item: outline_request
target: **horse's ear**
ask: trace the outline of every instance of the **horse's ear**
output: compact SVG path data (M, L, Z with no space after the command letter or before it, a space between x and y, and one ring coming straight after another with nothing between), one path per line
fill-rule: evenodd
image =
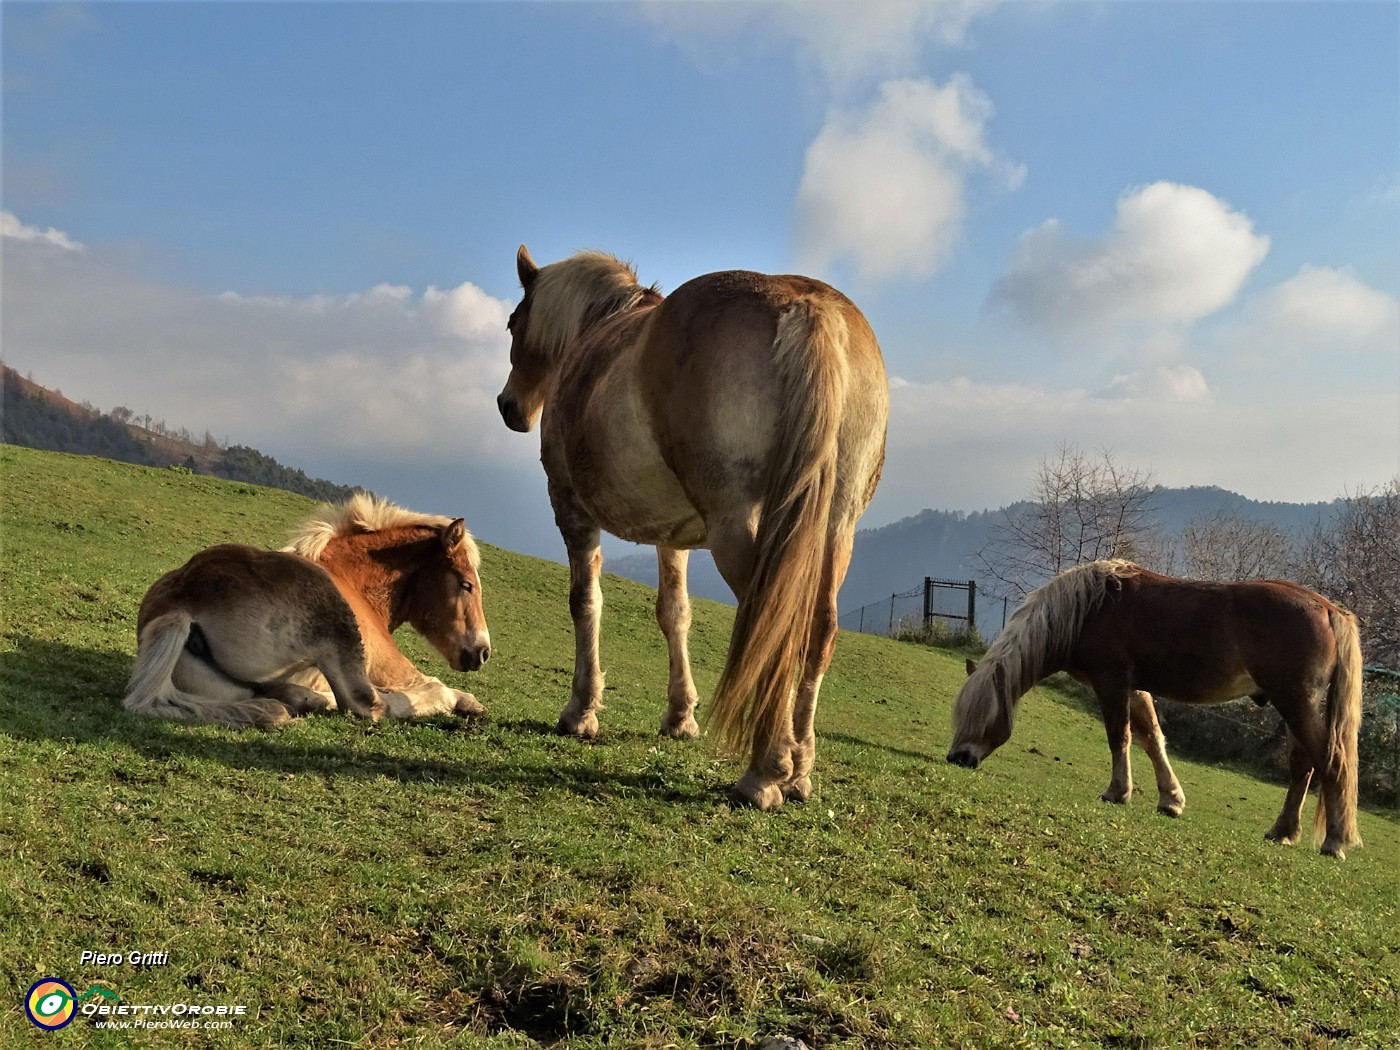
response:
M517 254L517 270L522 289L528 292L533 284L539 272L539 268L533 260L526 246L522 243Z
M464 519L458 517L442 530L442 541L445 549L450 552L454 550L464 542L466 534Z
M969 658L965 659L965 667L966 673L969 677L977 670L977 664Z

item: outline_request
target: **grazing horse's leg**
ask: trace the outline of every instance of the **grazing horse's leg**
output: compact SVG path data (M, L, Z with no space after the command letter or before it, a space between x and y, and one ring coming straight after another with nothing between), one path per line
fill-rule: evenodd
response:
M1112 758L1112 773L1109 787L1099 796L1102 800L1115 803L1126 803L1131 796L1133 788L1129 750L1131 739L1129 720L1130 698L1133 692L1119 684L1105 686L1095 682L1095 691L1100 702Z
M690 669L688 653L688 633L691 621L691 609L687 589L686 575L689 551L657 546L658 586L656 612L658 623L667 640L669 655L668 707L660 728L661 735L689 739L699 736L699 728L694 717L697 695Z
M1280 712L1294 739L1301 746L1307 761L1315 771L1319 783L1320 805L1325 805L1326 835L1320 849L1323 854L1343 858L1348 836L1344 827L1345 804L1342 787L1328 760L1328 729L1323 716L1321 705L1315 701L1321 693L1300 685L1291 689L1270 691L1269 699ZM1290 789L1285 801L1285 813L1293 799L1293 756L1290 752ZM1279 820L1283 822L1285 814L1281 812Z
M1166 742L1160 728L1151 694L1143 691L1134 691L1130 700L1130 717L1133 735L1146 752L1153 765L1159 796L1158 811L1173 817L1179 816L1184 808L1185 799L1184 794L1166 755Z
M1296 843L1300 834L1301 813L1313 771L1313 761L1302 744L1290 729L1288 733L1289 743L1289 784L1283 807L1273 825L1265 834L1266 839L1289 845Z
M819 690L833 654L837 633L837 596L849 565L854 534L851 530L839 535L830 546L823 567L823 579L812 626L807 657L797 691L793 714L793 731L794 741L792 778L781 787L786 798L797 801L806 801L812 793L810 774L814 764L816 746L814 722Z

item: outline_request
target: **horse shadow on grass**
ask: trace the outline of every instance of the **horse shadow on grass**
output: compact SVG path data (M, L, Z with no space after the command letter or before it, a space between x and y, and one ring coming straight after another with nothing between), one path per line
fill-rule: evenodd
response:
M0 653L0 731L12 739L122 745L145 758L160 761L180 756L223 764L231 768L327 777L384 778L407 784L424 782L469 787L518 787L528 791L565 790L587 797L635 792L670 803L713 804L726 798L721 786L685 786L669 783L659 774L618 772L544 755L538 765L489 761L476 757L469 762L397 756L373 749L373 738L403 731L436 730L445 735L490 732L528 738L553 737L553 727L537 720L507 718L466 721L449 716L410 722L383 721L377 724L345 719L355 729L345 744L327 745L298 738L285 730L209 731L211 727L133 715L120 707L133 657L120 651L91 649L26 637L12 639L13 649ZM625 741L635 734L620 730L614 738Z

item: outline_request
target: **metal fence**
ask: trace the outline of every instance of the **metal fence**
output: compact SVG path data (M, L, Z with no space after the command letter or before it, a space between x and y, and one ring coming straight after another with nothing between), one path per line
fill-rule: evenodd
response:
M977 629L976 612L977 585L975 581L947 581L926 577L920 585L907 591L893 594L887 599L868 604L842 614L838 621L840 628L863 633L892 636L905 629L927 628L935 619L965 622L969 631Z

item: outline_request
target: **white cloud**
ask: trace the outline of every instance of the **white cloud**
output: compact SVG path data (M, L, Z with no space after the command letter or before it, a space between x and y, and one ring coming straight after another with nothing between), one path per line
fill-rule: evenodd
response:
M83 245L71 239L67 234L52 227L43 230L23 224L12 212L0 211L0 237L12 239L18 241L36 242L56 247L68 251L82 251Z
M1099 397L1118 399L1150 399L1174 402L1202 402L1211 400L1212 392L1203 374L1194 366L1187 364L1177 364L1115 375L1106 389L1100 392Z
M1031 328L1063 338L1119 337L1155 327L1188 325L1229 305L1269 250L1269 237L1255 233L1249 219L1203 189L1165 181L1127 192L1118 202L1114 230L1095 239L1079 239L1053 218L1022 236L1009 267L993 288L989 303L1006 306Z
M208 295L138 276L105 251L53 252L47 235L14 240L6 252L4 339L9 364L34 373L37 380L108 408L119 404L256 447L301 466L328 456L411 466L460 462L467 456L488 455L505 463L531 464L537 449L504 429L493 402L509 371L506 320L511 306L469 283L417 293L403 285L383 284L343 295L281 296Z
M958 238L966 210L966 181L973 172L989 172L1010 189L1018 185L1025 172L998 159L985 142L984 129L994 110L990 100L965 76L957 75L941 86L924 79L894 80L881 85L878 99L865 111L835 110L808 149L797 201L797 257L801 269L820 272L835 262L849 260L863 277L877 278L926 276L937 268Z
M972 21L998 6L999 0L868 0L862 3L834 0L770 3L696 2L679 3L662 0L641 5L641 12L658 30L700 64L709 67L731 52L736 40L776 40L793 45L802 61L814 68L828 89L841 94L862 82L909 73L916 67L921 50L928 45L948 47L963 44Z
M1366 285L1351 270L1304 266L1298 274L1263 294L1251 309L1256 321L1266 327L1273 338L1280 338L1295 346L1360 345L1388 342L1392 348L1400 347L1400 302L1395 297Z
M1400 421L1393 388L1331 396L1273 390L1268 398L1244 400L1202 394L1206 381L1188 366L1115 379L1118 388L1110 398L1083 388L1057 389L1020 383L990 384L963 378L935 382L893 381L888 451L884 478L865 520L874 525L931 508L992 509L1027 495L1037 461L1066 441L1087 449L1111 448L1119 463L1152 470L1158 482L1168 485L1217 484L1255 498L1300 501L1333 499L1345 488L1393 476L1400 442Z

